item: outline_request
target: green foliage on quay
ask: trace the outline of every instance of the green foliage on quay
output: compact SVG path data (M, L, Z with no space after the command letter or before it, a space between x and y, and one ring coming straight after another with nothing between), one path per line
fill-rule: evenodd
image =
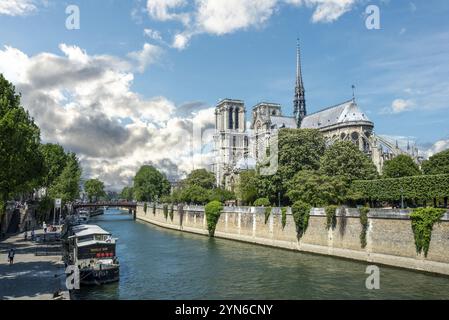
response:
M258 199L254 201L253 205L256 207L269 207L271 204L268 198L258 198Z
M351 188L351 197L356 200L367 200L390 201L401 199L402 194L406 200L407 199L427 200L435 198L444 198L449 196L449 174L445 175L429 175L406 177L394 179L384 179L365 181L353 181Z
M270 206L269 206L265 208L265 224L267 224L267 223L272 211L272 207Z
M333 205L332 205L325 207L326 219L326 229L328 229L328 231L331 227L333 230L336 226L337 222L336 214L337 206Z
M169 214L171 222L172 220L173 222L174 216L174 206L175 205L171 204Z
M308 204L302 201L298 201L293 204L291 208L293 217L295 222L298 238L302 237L302 236L306 231L308 225L310 214L311 206Z
M216 226L220 217L223 207L222 203L218 201L210 201L205 207L205 211L209 236L213 237L215 232Z
M165 175L159 171L155 167L148 165L144 165L139 169L134 178L134 183L133 188L134 196L137 201L155 201L164 195L169 194L170 190L170 184Z
M281 216L282 228L284 229L286 225L286 221L287 217L286 212L287 214L287 209L283 207L281 209Z
M147 204L145 201L143 208L145 215L147 212Z
M168 219L168 206L169 205L165 204L163 206L163 213L166 220Z
M367 240L366 237L369 224L368 214L370 210L368 207L361 207L359 210L360 217L359 217L362 228L360 235L360 239L361 247L364 248L365 248L367 244Z
M156 215L156 202L153 202L153 215Z
M442 209L432 208L418 208L413 211L410 215L412 222L412 228L414 235L416 249L418 253L424 252L424 255L427 257L431 239L432 231L434 224L440 221L446 210Z

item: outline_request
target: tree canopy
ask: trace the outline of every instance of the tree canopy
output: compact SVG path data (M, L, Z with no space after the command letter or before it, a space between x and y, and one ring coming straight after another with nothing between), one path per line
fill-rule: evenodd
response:
M399 178L409 176L414 176L422 174L419 167L410 156L406 155L400 155L385 162L382 173L385 178Z
M0 74L0 200L1 204L0 212L3 212L5 203L9 197L20 192L27 192L38 186L41 177L43 173L42 156L39 151L40 139L40 131L26 110L21 106L20 97L15 91L15 87Z
M429 160L424 161L422 165L422 169L425 175L430 175L445 174L449 174L449 149L446 150L438 153L430 157Z
M56 179L62 172L66 164L68 159L68 155L64 151L63 147L57 144L53 144L49 143L40 146L40 152L42 153L44 165L44 174L42 178L42 186L49 188Z
M238 198L246 204L251 205L258 197L257 183L256 170L248 170L240 173L239 182L237 186L237 194Z
M321 166L320 171L324 174L330 176L338 176L343 177L349 181L358 179L363 180L367 180L376 179L378 176L377 170L374 164L368 156L358 149L356 145L348 141L337 141L327 149L321 159Z
M300 201L316 207L331 204L338 204L343 201L348 185L342 177L333 177L321 174L319 171L303 170L297 173L288 183L288 190L287 195L293 204L294 202Z
M120 198L128 201L132 201L134 198L133 192L133 188L128 186L123 188L120 194Z
M78 198L80 189L79 187L81 178L82 171L77 157L75 153L69 153L67 161L63 170L61 174L55 179L54 183L50 186L49 190L49 194L52 199L61 198L63 202L67 202L72 201Z
M215 185L215 178L214 174L210 172L205 169L198 169L191 172L190 172L186 178L182 182L183 185L187 186L191 186L193 185L201 187L207 189L212 189Z
M134 197L139 201L155 201L163 195L169 194L170 190L170 184L165 175L157 170L154 166L148 165L144 165L139 169L134 178L134 184L133 188L134 192Z
M97 200L101 197L105 196L106 194L104 188L104 183L101 181L97 179L90 179L85 182L84 187L85 192L86 192L90 202L95 198L95 200Z

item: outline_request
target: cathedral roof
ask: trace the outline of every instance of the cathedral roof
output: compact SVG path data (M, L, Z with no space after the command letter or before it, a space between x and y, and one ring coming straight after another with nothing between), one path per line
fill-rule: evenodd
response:
M283 128L297 128L297 126L296 121L294 117L276 116L272 116L270 117L271 123L272 128L273 126L278 129Z
M330 126L352 122L371 122L368 118L358 107L354 100L350 100L341 104L327 108L315 113L309 115L304 118L301 123L301 128L321 129Z

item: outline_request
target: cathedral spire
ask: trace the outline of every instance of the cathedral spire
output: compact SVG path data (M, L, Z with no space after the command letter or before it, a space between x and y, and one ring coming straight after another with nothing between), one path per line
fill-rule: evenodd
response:
M294 101L294 115L297 123L298 129L301 125L302 121L306 115L305 91L303 83L301 65L301 57L300 50L299 39L297 39L297 55L296 78L295 94Z

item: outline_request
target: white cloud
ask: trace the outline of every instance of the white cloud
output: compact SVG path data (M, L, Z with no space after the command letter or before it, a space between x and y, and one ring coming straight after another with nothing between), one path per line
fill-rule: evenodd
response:
M262 27L283 5L304 6L315 9L311 21L315 23L320 22L330 23L335 21L348 11L350 11L358 0L228 0L224 1L210 0L197 0L188 2L187 0L147 0L147 12L152 19L160 21L181 21L185 26L184 30L177 31L173 39L172 46L179 49L184 49L188 44L192 36L204 33L216 35L230 34L239 30Z
M162 53L162 49L160 47L147 43L145 43L141 51L132 52L127 55L131 58L135 60L138 64L138 71L140 72L144 72L147 67L148 66L156 62L160 57Z
M395 99L392 103L390 107L384 108L381 110L381 114L397 114L405 112L412 110L415 106L415 102L411 100L399 99Z
M157 41L161 41L162 39L162 37L159 31L154 30L147 28L145 29L144 30L144 35L152 39Z
M424 152L425 157L428 158L435 154L443 151L449 149L449 139L445 139L447 140L440 140L434 143L430 148L425 151Z
M0 15L18 16L22 16L27 15L37 10L37 8L33 0L0 0Z
M210 161L198 150L192 148L193 142L201 138L192 139L191 134L194 125L205 129L213 127L213 109L198 103L193 103L179 109L184 112L179 114L177 105L165 97L144 98L131 89L135 71L139 68L141 62L147 61L149 49L145 45L140 54L131 54L127 59L106 55L90 55L84 50L76 46L60 44L61 54L41 53L30 56L17 49L8 46L0 50L0 72L15 84L18 91L22 93L22 103L29 111L41 129L41 135L44 142L55 142L78 154L82 163L85 178L98 177L106 182L109 188L118 189L129 183L139 166L151 162L172 177L176 177L192 169L207 165ZM133 59L144 57L136 64ZM210 143L209 136L204 143Z

